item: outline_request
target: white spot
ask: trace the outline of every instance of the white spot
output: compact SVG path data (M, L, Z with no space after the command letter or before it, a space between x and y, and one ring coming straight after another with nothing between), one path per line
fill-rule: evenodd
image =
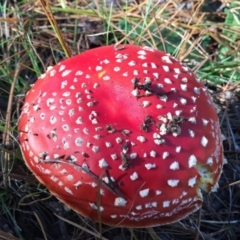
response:
M111 158L114 160L116 160L118 158L117 155L118 154L111 154Z
M168 179L168 185L172 187L176 187L178 185L179 181L179 180L170 179L169 181Z
M146 140L144 136L138 136L137 139L138 140L141 142L145 142Z
M187 101L185 98L180 98L180 101L182 105L186 105Z
M190 168L196 166L197 162L197 159L195 155L191 155L188 160L189 169Z
M91 209L98 210L98 208L100 212L104 211L104 208L100 206L99 207L95 204L93 203L89 203L89 205L93 208Z
M207 125L209 121L205 119L202 119L203 125L206 126L207 126Z
M194 104L196 102L197 98L193 96L191 98Z
M63 145L63 149L65 150L69 148L69 143L68 142L64 142Z
M49 175L50 173L51 175L51 171L49 169L45 169L44 173Z
M62 95L62 96L67 97L71 96L70 95L70 92L64 92Z
M93 145L92 147L92 151L96 153L99 152L100 149L99 146Z
M165 65L163 65L163 69L165 72L169 72L169 67Z
M137 97L139 93L138 89L136 89L132 91L131 94L136 97L136 95Z
M111 62L107 59L106 59L102 61L104 62L102 63L108 64Z
M154 139L154 143L158 145L161 145L165 143L165 140L163 139Z
M131 61L127 64L130 66L135 66L136 64L136 62L135 61Z
M73 102L72 101L71 99L67 99L66 102L67 105L69 105Z
M169 156L169 152L163 152L162 157L164 159L165 159Z
M162 56L162 60L166 61L167 63L171 64L172 62L169 56L165 55L166 56Z
M146 203L145 206L145 208L148 208L157 207L157 202L149 202L151 203Z
M142 66L144 67L148 67L148 63L143 63Z
M73 175L69 174L67 177L68 180L71 181L74 179Z
M50 118L50 122L51 124L55 124L57 122L57 118L55 116L51 116Z
M75 110L74 109L70 109L68 113L71 118L74 114L75 112Z
M43 121L45 117L45 115L46 114L42 113L41 112L40 117Z
M151 62L151 67L155 69L157 68L157 65L155 63Z
M179 163L176 161L174 162L170 165L170 169L174 170L178 170L179 168Z
M66 66L65 65L61 65L59 69L59 71L63 71L64 70Z
M164 82L168 84L172 84L172 82L169 78L165 78L164 81Z
M122 138L118 137L117 136L116 141L118 144L122 142Z
M112 69L116 72L119 72L120 71L120 67L114 67L114 69Z
M94 83L93 88L96 89L101 85L97 83Z
M95 139L100 140L101 139L101 135L99 134L97 134L93 136Z
M74 185L77 189L81 184L82 186L82 182L80 181L76 182Z
M164 209L165 208L170 206L170 201L164 201L163 204Z
M116 198L115 199L114 205L117 206L126 206L127 202L126 200L120 197Z
M98 124L98 122L96 118L95 118L94 119L93 118L91 122L93 123L91 124Z
M95 70L96 68L96 71L98 71L102 70L102 66L96 66Z
M162 192L159 190L157 190L155 191L156 195L160 195Z
M159 97L160 100L164 102L167 102L167 98L168 99L167 95L163 95Z
M85 134L89 134L89 129L85 128L83 130L84 135Z
M146 164L145 165L145 166L147 169L148 170L155 168L156 168L156 164L154 163L155 164L148 163Z
M150 153L151 158L152 157L156 157L156 151L152 150Z
M62 73L62 77L64 77L68 75L71 71L72 70L66 70Z
M147 197L149 193L149 188L139 191L140 196L143 198L143 197Z
M195 136L195 132L192 130L188 129L188 132L191 137L194 137Z
M83 143L83 139L80 137L79 137L75 139L75 142L76 146L82 146Z
M153 75L155 78L159 78L159 73L153 73Z
M194 186L196 183L197 176L194 177L189 179L188 182L188 186L193 187L194 187Z
M173 120L173 117L171 113L169 111L167 114L167 119L171 121Z
M185 72L189 72L189 74L191 74L189 68L186 66L184 66L182 67Z
M110 76L105 76L102 78L105 82L106 81L110 80Z
M110 142L105 142L106 147L111 147L112 146Z
M62 181L59 181L58 184L61 188L63 185L64 185Z
M98 187L96 186L98 185L94 182L90 183L90 185L94 188Z
M103 177L102 180L108 184L109 182L109 178L107 177ZM112 176L111 178L111 181L114 182L115 182L115 180Z
M54 68L51 72L50 70L50 75L51 77L55 75L56 74L56 70Z
M134 70L133 73L133 75L138 76L139 74L140 73L136 70Z
M54 98L48 98L46 102L47 106L50 107L54 102Z
M100 160L99 161L99 167L102 168L107 168L108 166L108 165L105 159L104 158Z
M83 82L81 85L82 89L83 88L87 87L87 84Z
M187 91L187 84L181 84L180 86L182 91Z
M131 215L135 216L139 214L140 213L131 212Z
M135 159L137 157L137 153L131 153L130 155L130 159Z
M90 107L94 106L94 102L89 102L88 101L87 106Z
M128 72L124 72L122 75L125 77L129 76L128 75Z
M179 68L174 68L174 72L177 74L180 74L181 72Z
M32 123L34 123L35 119L34 117L30 117L29 121Z
M175 114L178 116L180 116L182 112L182 110L178 110L174 112L176 113Z
M207 164L211 166L212 166L213 162L213 158L211 157L210 156L207 160Z
M73 192L71 191L72 190L67 187L64 187L64 190L68 193L72 195L73 195Z
M135 171L131 176L130 174L130 179L134 181L135 180L138 178L138 175Z
M138 210L142 210L142 206L141 205L137 205L139 206L136 206L137 211Z
M158 104L156 106L157 109L162 109L162 105Z
M117 215L111 215L112 220L113 219L117 218Z
M82 124L83 122L82 117L78 117L76 121L77 124Z
M146 55L146 52L143 50L139 50L137 53L140 55Z
M194 87L194 91L196 94L200 94L200 89L196 87Z
M69 131L69 126L66 124L65 123L62 127L64 131Z
M204 147L206 147L208 143L208 140L204 135L201 140L201 145Z
M196 118L195 117L191 117L187 120L190 122L194 124L196 124Z
M142 49L152 52L156 51L152 48L148 46L143 46Z
M151 104L150 101L146 101L146 100L142 102L142 106L145 107L151 106L149 105Z

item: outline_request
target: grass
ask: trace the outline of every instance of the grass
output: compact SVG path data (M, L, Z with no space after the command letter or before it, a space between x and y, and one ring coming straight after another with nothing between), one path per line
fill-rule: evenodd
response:
M212 240L216 239L231 240L240 239L240 196L239 192L240 176L240 110L240 59L239 55L240 37L240 5L239 1L187 1L176 0L162 1L111 1L99 1L95 0L77 1L56 0L42 1L9 1L5 0L0 2L0 137L1 142L0 151L0 239L63 239L132 239L136 240L159 239L201 239ZM65 58L95 47L117 43L128 43L142 45L149 45L168 52L185 62L208 86L218 109L222 132L224 136L224 153L228 163L224 168L218 192L206 195L202 209L179 222L165 226L146 229L134 229L112 228L94 223L70 210L57 201L30 173L25 166L17 145L17 121L25 94L40 74L46 70L49 65L53 65Z

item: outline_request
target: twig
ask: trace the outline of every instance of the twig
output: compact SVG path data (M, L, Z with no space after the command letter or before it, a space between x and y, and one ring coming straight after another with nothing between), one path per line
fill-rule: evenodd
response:
M109 184L103 181L96 175L91 171L89 169L87 166L81 166L77 164L70 162L66 162L62 160L45 160L40 163L51 163L49 164L56 163L67 164L73 167L78 170L81 170L87 174L92 178L98 182L101 181L102 184L104 186L112 193L115 195L119 196L125 199L124 195L120 190L116 184L112 185L112 180Z

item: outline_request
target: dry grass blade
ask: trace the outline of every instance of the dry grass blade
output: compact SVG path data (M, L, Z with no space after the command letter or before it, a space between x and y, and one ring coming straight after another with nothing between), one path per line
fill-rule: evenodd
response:
M48 240L43 226L41 221L37 214L37 213L34 212L34 214L39 224L43 234L44 240Z
M60 216L56 214L53 214L56 216L60 219L80 229L88 233L92 236L96 236L94 237L99 238L102 240L110 240L106 238L101 236L100 234L96 233L85 228L80 225L73 222Z
M4 145L10 145L11 141L11 135L12 137L11 128L12 127L11 125L12 109L14 97L14 92L15 86L20 69L20 65L19 64L16 68L11 87L9 95L7 110L6 115L5 123L6 123L4 132L3 133L2 137L3 141L2 141ZM3 183L6 188L7 185L8 175L10 172L12 167L10 163L10 156L9 152L5 151L3 154L3 157L1 163L2 165Z
M12 234L4 232L5 231L0 230L0 239L3 240L20 240L20 239L13 236L12 235Z
M58 25L54 16L51 10L51 8L48 0L40 0L42 7L53 29L63 49L65 53L68 58L71 57L71 52L64 39L60 30L59 29Z
M147 228L147 230L152 238L154 240L162 240L156 233L153 228Z

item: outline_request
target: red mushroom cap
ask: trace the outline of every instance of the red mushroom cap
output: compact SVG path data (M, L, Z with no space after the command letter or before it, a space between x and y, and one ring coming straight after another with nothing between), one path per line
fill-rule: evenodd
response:
M201 190L209 192L215 189L222 170L223 158L219 122L209 93L190 70L174 58L163 52L147 47L129 45L110 46L93 49L61 62L43 74L27 94L19 122L20 142L21 150L27 165L41 183L48 187L51 192L67 205L83 215L110 225L133 227L145 227L170 223L181 219L201 207L202 201Z

